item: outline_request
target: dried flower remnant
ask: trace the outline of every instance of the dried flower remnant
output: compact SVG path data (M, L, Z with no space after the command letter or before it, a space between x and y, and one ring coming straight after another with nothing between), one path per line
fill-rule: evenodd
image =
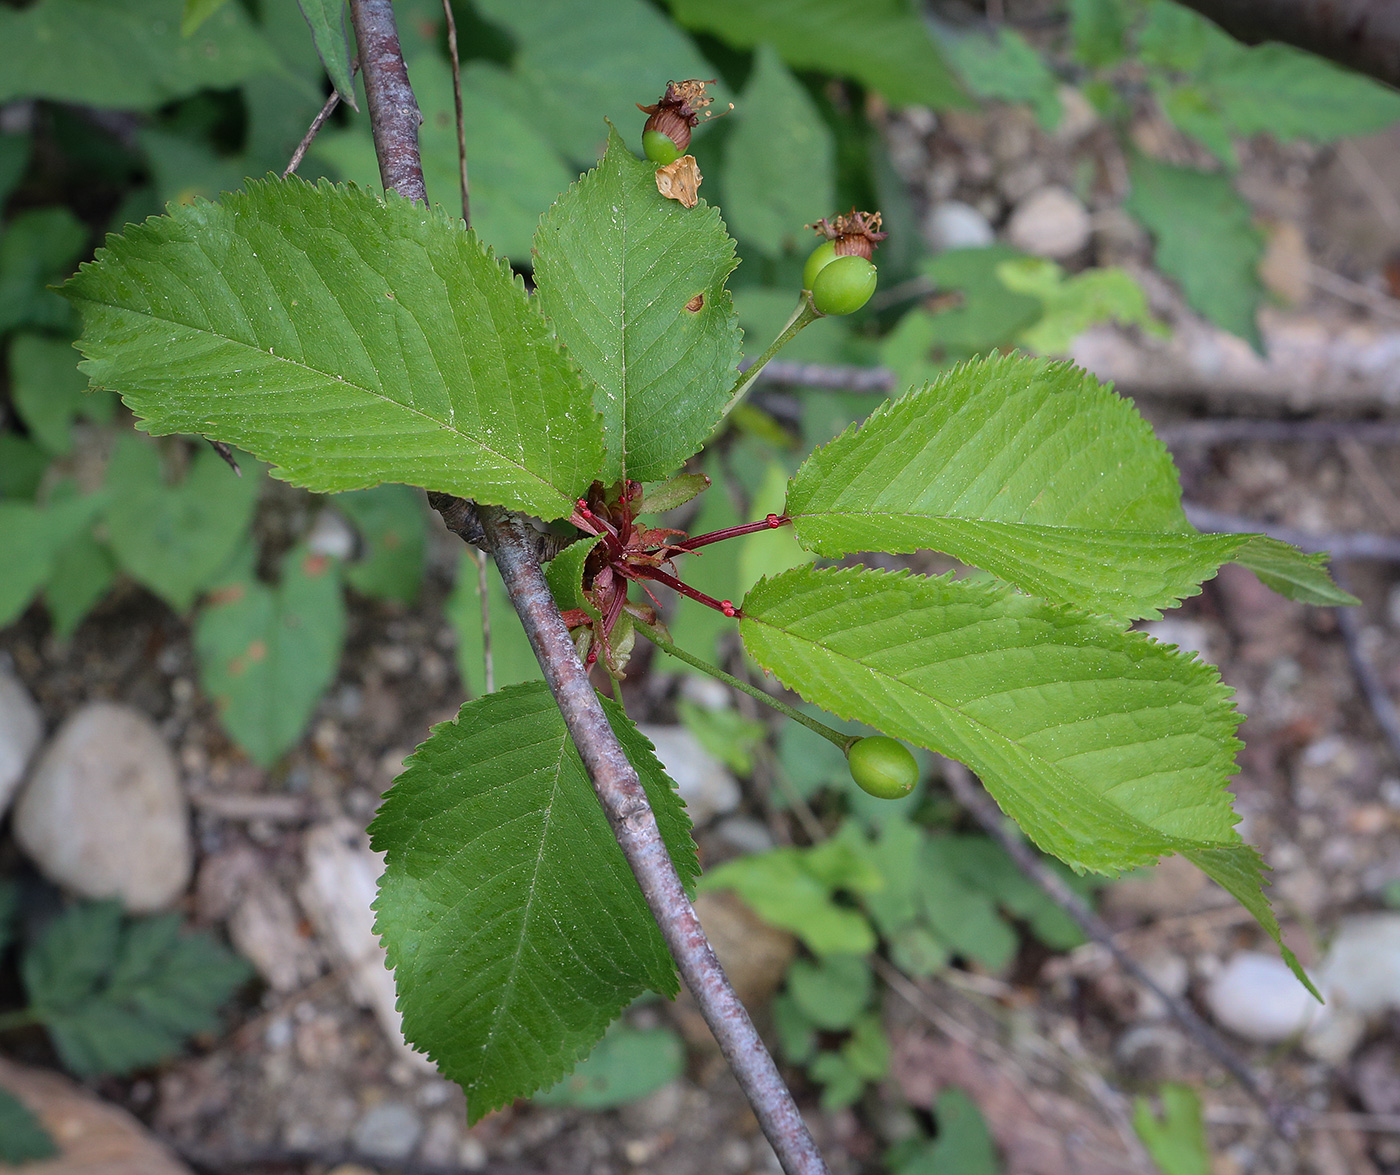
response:
M703 178L693 155L685 155L672 163L659 167L656 172L655 180L658 190L663 197L676 200L687 208L693 208L698 201L698 190Z
M714 80L689 79L681 82L668 81L665 92L656 104L648 105L638 104L638 109L650 116L644 126L643 133L644 144L657 141L654 136L659 135L670 141L675 150L668 158L658 158L649 148L648 157L659 163L669 164L685 151L691 140L692 129L704 118L714 117L713 113L705 109L711 105L714 99L705 93L707 84L712 84Z
M831 222L822 217L818 222L806 226L833 243L834 256L854 255L870 260L878 243L889 235L881 231L882 217L879 212L867 213L852 208L850 213L836 216Z

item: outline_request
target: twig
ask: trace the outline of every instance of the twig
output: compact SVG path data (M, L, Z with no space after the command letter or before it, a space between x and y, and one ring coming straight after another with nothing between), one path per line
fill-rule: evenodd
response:
M383 186L410 200L427 202L417 131L423 120L408 76L395 23L392 0L350 0L350 10L363 75L372 133Z
M334 88L318 114L314 118L305 134L295 150L281 176L284 180L290 177L298 168L314 139L341 101L340 93ZM351 62L351 74L352 80L359 67L358 55Z
M1189 503L1184 503L1185 514L1192 525L1203 531L1222 533L1261 533L1291 544L1307 552L1325 552L1336 562L1347 560L1367 560L1385 562L1400 562L1400 539L1366 532L1346 533L1315 532L1260 522L1232 514Z
M1318 1111L1300 1107L1298 1113L1298 1124L1301 1129L1316 1131L1351 1131L1393 1134L1400 1134L1400 1114L1378 1114L1338 1111ZM1204 1112L1206 1120L1212 1124L1231 1125L1253 1125L1259 1121L1256 1114L1242 1107L1222 1106L1207 1106Z
M494 506L476 506L475 510L505 585L614 832L683 977L745 1093L768 1140L787 1175L826 1175L826 1166L776 1066L718 963L668 854L639 779L610 726L540 569L540 538L523 517ZM350 7L359 46L377 155L385 185L412 199L426 200L416 133L420 117L400 51L390 0L351 0Z
M1362 188L1376 211L1392 231L1400 230L1400 202L1384 179L1380 177L1370 162L1355 144L1344 139L1338 146L1337 155L1342 164Z
M455 19L450 0L442 0L448 35L459 162L459 183L463 223L469 228L471 222L464 114L462 101L460 59ZM476 570L482 642L484 692L489 695L494 692L495 682L486 551L478 548L471 553ZM475 512L463 501L463 516L475 517Z
M1353 437L1342 437L1337 440L1337 447L1350 468L1383 517L1388 529L1400 530L1400 500L1377 468L1366 447Z
M1309 266L1309 277L1317 287L1334 296L1388 318L1400 319L1400 304L1390 297L1314 263Z
M1289 443L1318 443L1346 438L1368 445L1400 445L1400 421L1328 420L1279 420L1221 417L1154 426L1155 433L1169 448L1237 442L1263 441Z
M1396 759L1400 762L1400 715L1384 681L1372 662L1364 646L1362 626L1353 608L1339 607L1334 610L1349 662L1375 719ZM1347 575L1342 567L1333 567L1333 578L1343 590L1350 590Z
M804 387L865 393L887 394L896 388L896 378L893 372L883 367L863 367L831 365L772 360L768 362L756 376L754 381L757 386L791 387ZM757 358L744 360L740 366L745 371L757 362Z
M636 773L613 734L543 576L520 517L496 507L478 506L488 541L507 589L618 841L687 984L732 1068L784 1170L792 1174L827 1170L776 1067L720 967L668 855Z
M362 1164L371 1162L376 1171L396 1175L459 1175L466 1169L459 1163L440 1164L414 1159L387 1159L377 1154L369 1154L343 1147L320 1150L308 1147L232 1147L225 1149L193 1146L174 1136L165 1134L156 1136L183 1160L200 1172L248 1175L251 1168L266 1167L281 1172L293 1165L299 1169L311 1163L318 1170L364 1170ZM539 1168L513 1163L504 1163L493 1159L490 1166L491 1175L539 1175Z
M464 118L461 87L461 76L456 24L450 0L441 0L447 25L449 52L453 85L453 91L459 158L461 204L464 223L469 226L471 221ZM487 653L487 681L491 680L490 657ZM491 692L492 688L488 683L486 691Z
M1276 1132L1285 1138L1296 1138L1295 1114L1290 1106L1273 1100L1259 1086L1252 1072L1211 1026L1186 1001L1165 991L1115 942L1112 929L1026 843L1008 831L1004 817L991 798L975 781L967 768L953 760L944 760L945 777L956 799L1002 847L1022 871L1045 892L1070 916L1083 933L1105 948L1124 971L1162 1001L1176 1021L1224 1067L1266 1115Z

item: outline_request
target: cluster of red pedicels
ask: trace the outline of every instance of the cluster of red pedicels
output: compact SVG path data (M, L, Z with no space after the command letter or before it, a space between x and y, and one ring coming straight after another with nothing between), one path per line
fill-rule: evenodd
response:
M718 600L684 583L675 574L674 557L724 540L781 526L789 522L788 517L769 513L765 519L691 537L678 529L646 527L635 520L643 504L643 486L627 479L609 488L595 481L586 498L579 499L569 521L585 534L601 537L584 564L583 592L598 613L597 619L583 609L567 609L562 615L576 637L586 631L586 664L595 664L601 648L611 664L617 652L611 644L612 633L625 613L655 628L659 622L654 606L634 604L626 599L630 582L655 581L730 618L740 618L740 609L729 600Z

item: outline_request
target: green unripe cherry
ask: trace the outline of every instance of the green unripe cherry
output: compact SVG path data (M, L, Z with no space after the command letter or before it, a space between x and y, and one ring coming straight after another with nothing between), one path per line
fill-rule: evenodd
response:
M867 304L878 283L876 267L871 261L857 255L837 256L821 268L814 278L811 288L813 303L818 312L828 315L849 315Z
M818 246L811 254L805 264L803 272L803 289L811 290L818 273L836 258L834 241L828 240Z
M644 152L648 159L657 164L667 165L679 158L681 153L676 143L661 130L643 130L642 141Z
M848 763L852 777L859 787L870 795L884 799L898 799L909 795L917 784L919 773L917 763L910 751L895 739L884 736L874 736L860 739L851 745L847 751Z

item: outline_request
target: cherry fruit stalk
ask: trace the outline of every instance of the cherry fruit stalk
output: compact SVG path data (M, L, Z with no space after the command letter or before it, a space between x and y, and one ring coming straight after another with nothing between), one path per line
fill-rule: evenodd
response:
M601 650L609 670L621 677L632 637L631 619L663 632L654 604L628 601L630 583L644 584L648 581L659 583L730 618L741 618L740 609L730 600L719 600L684 583L675 573L675 557L726 539L777 528L790 522L785 516L770 513L762 520L690 537L678 529L645 527L636 518L647 507L642 484L626 479L608 488L595 481L586 498L579 499L569 521L584 535L600 539L584 563L582 589L591 608L569 608L562 613L588 666L597 662Z

